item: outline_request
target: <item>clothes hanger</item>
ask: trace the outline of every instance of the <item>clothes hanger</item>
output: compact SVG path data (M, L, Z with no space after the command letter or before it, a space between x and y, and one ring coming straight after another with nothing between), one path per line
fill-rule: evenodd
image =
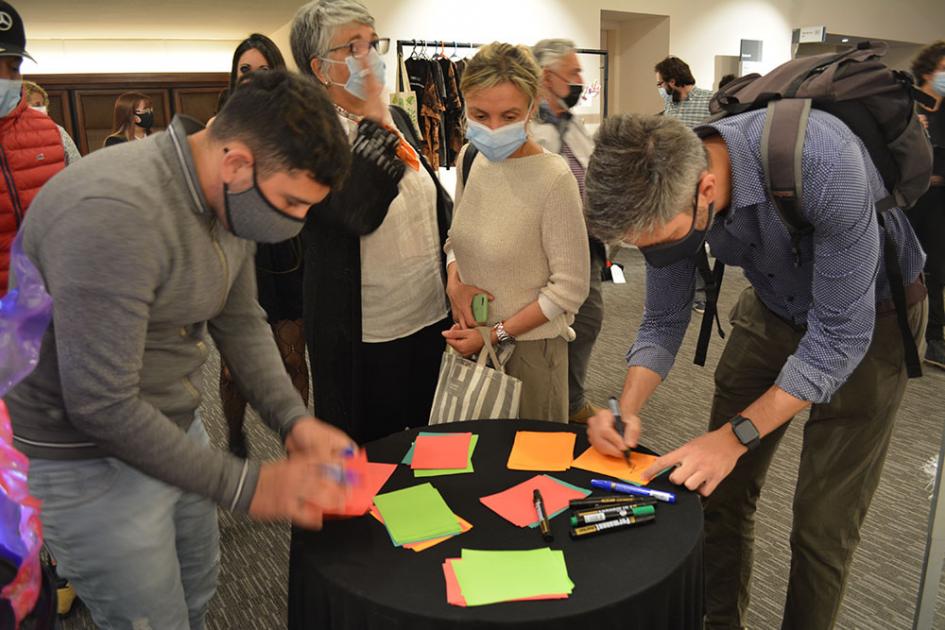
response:
M458 52L457 49L457 43L454 39L453 46L453 51L450 57L451 60L455 60L459 58Z

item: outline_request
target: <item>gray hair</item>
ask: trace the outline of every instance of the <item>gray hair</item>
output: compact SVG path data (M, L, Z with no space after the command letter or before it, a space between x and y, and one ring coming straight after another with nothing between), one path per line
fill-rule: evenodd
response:
M707 153L700 138L678 119L664 116L622 114L605 119L595 138L595 149L590 159L586 175L586 218L590 233L605 242L613 242L627 235L638 235L663 225L691 206L700 174L708 168Z
M532 52L539 65L543 69L553 65L566 56L576 51L576 45L572 40L566 39L545 39L540 41L532 47Z
M291 26L290 42L293 57L298 68L303 74L314 75L310 62L314 58L324 57L327 53L336 29L341 26L354 22L374 27L374 18L360 0L313 0L299 7Z

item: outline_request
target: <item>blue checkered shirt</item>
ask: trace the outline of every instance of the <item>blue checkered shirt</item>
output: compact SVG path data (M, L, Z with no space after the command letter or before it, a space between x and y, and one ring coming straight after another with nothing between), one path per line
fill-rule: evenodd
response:
M875 215L874 202L888 195L863 143L836 117L816 110L811 112L803 154L803 213L815 231L800 242L801 263L796 267L789 235L765 189L760 144L766 113L762 110L731 117L712 125L727 144L732 170L731 204L726 213L717 217L706 238L714 255L727 265L740 267L762 302L775 314L797 326L806 326L806 333L782 369L775 383L793 396L814 403L826 403L857 366L868 349L874 329L877 302L891 298L882 257L883 234ZM695 265L691 259L663 268L646 267L646 310L635 342L627 355L627 364L648 367L665 378L670 370L690 320L694 288ZM925 255L902 210L894 209L886 213L887 229L896 243L903 275L907 282L915 280L923 268Z

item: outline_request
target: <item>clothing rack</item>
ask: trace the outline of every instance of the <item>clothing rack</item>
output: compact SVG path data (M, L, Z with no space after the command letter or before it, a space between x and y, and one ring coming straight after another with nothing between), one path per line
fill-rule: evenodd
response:
M403 50L405 46L415 47L430 47L439 48L445 51L446 48L459 49L477 49L482 47L486 44L443 40L421 40L415 39L403 40L397 39L396 44L396 49L398 61L403 57ZM601 49L578 48L575 52L582 54L596 55L603 58L602 79L602 112L605 119L608 114L608 91L609 57L608 51Z

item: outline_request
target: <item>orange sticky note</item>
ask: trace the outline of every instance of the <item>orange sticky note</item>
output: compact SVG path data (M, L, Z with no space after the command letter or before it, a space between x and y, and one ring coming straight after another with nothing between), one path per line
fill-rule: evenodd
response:
M548 471L566 471L572 464L576 434L569 432L546 432L518 431L508 460L507 467L513 470Z
M359 451L354 458L357 463L345 468L357 473L358 479L355 485L350 488L344 508L337 512L326 512L326 516L361 516L368 512L372 505L375 497L386 483L396 468L397 464L373 463L367 461L363 451Z
M642 485L646 485L650 482L643 479L642 474L657 458L656 456L632 451L630 466L624 458L612 457L602 454L594 448L590 447L571 463L573 467L598 473Z
M434 546L447 540L458 534L432 539L416 543L410 543L402 545L404 548L419 552ZM454 514L462 529L460 533L464 533L472 529L472 524L457 515ZM383 525L384 521L382 516L375 506L372 506L369 513Z
M461 469L466 468L469 462L469 444L472 433L451 433L440 435L430 435L422 434L416 437L411 468L416 469Z

